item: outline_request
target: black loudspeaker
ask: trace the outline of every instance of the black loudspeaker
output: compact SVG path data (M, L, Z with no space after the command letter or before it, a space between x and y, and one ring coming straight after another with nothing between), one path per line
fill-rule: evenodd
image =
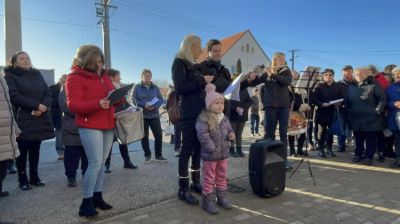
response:
M250 184L254 193L259 196L265 198L272 197L278 195L283 192L285 188L286 174L285 164L286 152L284 143L279 141L269 140L262 140L258 141L250 145L249 159L249 174Z

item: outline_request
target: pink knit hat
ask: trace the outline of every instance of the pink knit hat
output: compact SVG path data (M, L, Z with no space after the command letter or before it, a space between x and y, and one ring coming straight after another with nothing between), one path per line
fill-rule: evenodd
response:
M220 99L224 100L224 97L220 94L216 92L215 93L216 88L215 85L208 83L205 88L206 94L205 102L206 106L206 108L209 108L212 103L218 99Z

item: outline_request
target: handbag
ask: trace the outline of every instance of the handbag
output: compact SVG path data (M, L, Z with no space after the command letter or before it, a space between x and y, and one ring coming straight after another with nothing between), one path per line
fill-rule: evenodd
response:
M170 123L166 126L165 131L165 135L168 136L174 135L175 132L174 125Z
M344 127L344 122L342 117L340 113L338 108L336 107L335 106L333 117L331 122L329 126L329 133L333 135L341 136L344 135L345 132Z
M179 100L179 96L176 95L176 91L172 91L167 102L167 110L168 116L170 123L175 124L179 121L181 116L180 112L181 108L181 101Z
M143 110L140 108L131 106L126 109L115 114L116 121L116 125L115 132L117 139L120 144L128 144L140 140L144 137L144 131Z

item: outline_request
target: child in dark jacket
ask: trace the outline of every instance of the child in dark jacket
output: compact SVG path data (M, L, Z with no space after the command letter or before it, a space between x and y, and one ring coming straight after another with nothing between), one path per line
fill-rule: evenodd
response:
M232 205L226 200L227 184L226 180L227 176L227 159L229 155L229 150L230 142L236 138L228 118L224 114L224 100L223 96L215 91L215 86L209 83L206 87L206 108L202 111L197 119L196 128L198 139L201 145L201 155L203 162L203 181L202 208L210 214L214 214L218 213L218 210L213 203L215 197L213 194L213 189L216 185L217 204L228 210L232 208Z

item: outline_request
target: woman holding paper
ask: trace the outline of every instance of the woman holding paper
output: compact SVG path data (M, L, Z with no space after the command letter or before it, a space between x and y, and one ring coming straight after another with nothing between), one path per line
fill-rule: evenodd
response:
M145 69L142 71L141 78L142 80L140 84L135 85L133 92L133 102L136 102L136 106L143 108L144 126L144 137L141 141L142 147L144 151L145 161L143 162L147 163L151 162L151 153L149 143L149 127L151 128L155 141L154 152L155 150L155 161L162 162L168 162L162 155L162 134L160 118L159 109L163 102L163 98L161 94L160 90L157 85L152 82L152 73L149 69Z
M328 128L332 121L334 114L335 107L341 105L340 100L343 100L345 94L340 84L334 81L334 70L328 68L323 71L323 81L325 82L319 84L314 90L311 95L311 102L318 107L315 113L315 124L318 125L318 149L322 158L326 158L325 147L326 147L328 152L331 157L336 157L332 150L332 145L331 141L327 142ZM338 101L335 103L336 99ZM332 103L329 102L332 101Z
M79 215L87 217L99 214L94 208L98 206L102 211L114 208L104 201L102 195L104 178L105 162L110 151L114 136L115 119L114 116L114 108L107 99L108 93L115 88L107 74L107 70L103 70L104 62L104 56L101 50L97 46L91 45L82 45L77 51L73 61L71 72L68 76L66 84L66 93L68 107L71 112L75 114L75 122L78 127L81 140L83 146L88 160L88 167L83 179L83 199L79 211Z

